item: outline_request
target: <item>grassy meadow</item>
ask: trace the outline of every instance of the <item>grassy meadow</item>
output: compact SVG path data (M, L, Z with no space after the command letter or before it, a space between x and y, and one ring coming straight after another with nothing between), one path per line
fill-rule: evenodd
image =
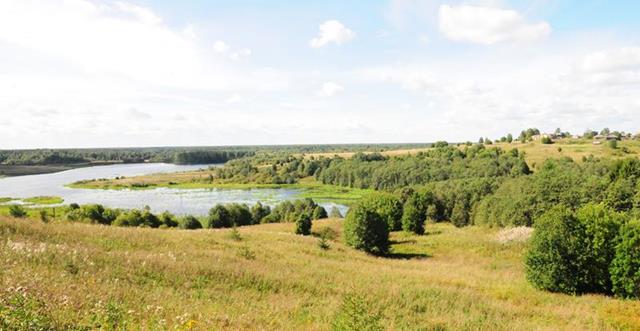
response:
M519 236L505 242L499 230L479 227L456 228L448 224L429 224L426 236L392 233L393 253L387 257L373 257L345 246L337 235L327 251L319 248L319 238L293 235L293 223L268 224L238 228L240 239L230 235L233 230L167 230L113 227L64 222L42 223L36 220L0 217L0 260L4 262L0 272L0 316L20 330L30 327L92 329L248 329L328 330L356 319L364 320L383 329L432 330L612 330L640 328L640 302L620 300L600 295L570 296L535 290L526 282L523 271L522 255L526 245ZM314 221L313 229L316 233L327 226L341 234L341 220Z

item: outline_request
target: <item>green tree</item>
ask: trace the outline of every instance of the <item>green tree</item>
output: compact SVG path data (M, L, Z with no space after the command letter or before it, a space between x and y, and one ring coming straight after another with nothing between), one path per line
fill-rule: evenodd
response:
M253 224L257 224L261 223L263 218L267 216L271 213L270 207L268 206L264 206L259 202L257 202L251 209L252 218L253 220Z
M23 218L27 216L27 211L20 205L14 204L9 207L9 212L10 216L17 218Z
M421 235L425 232L424 226L426 215L422 202L418 194L414 194L406 201L403 208L402 221L402 227L404 231L408 232L412 232L416 234Z
M327 212L326 211L324 207L320 206L316 206L314 210L313 209L313 214L312 216L313 220L323 219L328 218Z
M190 230L195 229L201 229L202 225L199 220L195 217L190 215L186 215L188 216L185 216L180 225L181 228Z
M387 254L389 247L389 232L387 223L374 211L362 206L357 205L350 210L344 222L344 237L347 245L359 250L374 254Z
M207 221L207 226L210 228L222 228L231 227L233 224L231 220L231 217L229 212L225 206L221 204L217 204L217 205L210 209Z
M527 278L535 287L553 292L558 292L572 294L583 293L589 289L588 283L590 278L589 271L590 254L586 239L585 226L577 219L567 207L556 206L536 220L535 231L531 240L529 249L525 256L526 274Z
M625 298L640 298L640 221L635 220L628 223L622 227L619 238L619 242L616 247L615 256L611 264L610 269L613 293L618 296Z
M510 132L506 137L506 142L511 143L513 142L513 136Z
M309 235L311 234L312 222L311 217L307 214L303 214L299 215L295 223L295 233L301 235Z
M402 218L403 208L402 203L399 197L390 193L378 192L365 196L360 202L360 204L376 212L387 222L390 231L397 231L402 229Z

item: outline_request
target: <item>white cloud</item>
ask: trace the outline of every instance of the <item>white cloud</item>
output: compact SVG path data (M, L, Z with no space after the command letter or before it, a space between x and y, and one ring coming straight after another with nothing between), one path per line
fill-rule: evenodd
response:
M355 38L356 33L351 30L344 25L340 22L336 20L330 20L323 23L319 26L319 32L318 36L312 39L309 43L310 46L314 48L319 48L327 45L330 43L334 43L338 45L348 42Z
M640 47L623 47L621 48L607 49L594 52L587 54L574 66L573 71L563 76L564 80L580 80L586 83L603 87L612 86L636 84L640 84Z
M503 9L468 5L460 5L456 6L446 5L440 5L438 15L438 22L439 28L446 38L454 41L467 42L488 45L503 42L519 42L539 40L549 35L551 31L551 27L547 22L527 23L523 17L516 11Z
M229 58L234 61L238 61L245 58L249 57L252 53L251 49L245 48L238 51L234 52L232 52L229 56Z
M319 92L318 93L319 96L327 97L331 97L337 94L342 92L344 89L342 86L336 83L332 82L326 82L324 83L323 83Z
M235 104L240 102L243 100L241 96L239 94L235 93L228 98L227 98L225 102L229 104Z
M218 53L223 53L227 52L230 48L230 46L223 41L219 40L215 42L213 46L214 51Z

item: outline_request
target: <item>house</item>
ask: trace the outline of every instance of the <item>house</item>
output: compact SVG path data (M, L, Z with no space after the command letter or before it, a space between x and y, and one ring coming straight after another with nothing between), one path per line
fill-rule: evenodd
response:
M600 141L604 140L608 141L613 140L620 140L619 136L608 134L610 135L596 135L594 138L594 140Z

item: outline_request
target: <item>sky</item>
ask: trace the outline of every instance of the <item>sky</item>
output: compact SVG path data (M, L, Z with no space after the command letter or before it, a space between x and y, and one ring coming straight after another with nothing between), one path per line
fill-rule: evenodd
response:
M588 0L487 0L453 1L419 0L302 1L286 0L184 1L162 0L0 0L0 149L29 148L360 143L457 142L477 140L481 136L495 138L531 127L551 132L557 128L575 133L607 127L634 133L640 129L640 1Z

